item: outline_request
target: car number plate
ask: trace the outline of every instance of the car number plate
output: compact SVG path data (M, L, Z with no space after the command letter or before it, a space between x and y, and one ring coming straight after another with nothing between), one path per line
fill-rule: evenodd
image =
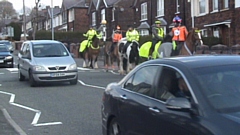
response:
M65 76L65 73L53 73L49 75L51 75L51 77L58 77Z
M4 63L4 61L2 60L0 60L0 63Z

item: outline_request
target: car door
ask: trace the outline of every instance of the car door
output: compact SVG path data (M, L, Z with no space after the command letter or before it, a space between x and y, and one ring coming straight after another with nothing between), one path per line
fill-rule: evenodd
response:
M31 58L30 45L26 43L23 51L22 60L22 69L24 76L28 78L29 77L28 72L29 69L31 64Z
M177 79L181 77L183 75L174 69L169 67L163 67L162 70L159 80L157 84L155 93L155 97L153 97L157 100L153 100L153 106L149 107L154 109L149 117L149 118L154 125L155 125L153 130L155 135L159 134L168 135L193 135L206 134L207 132L205 128L200 124L198 116L190 114L190 112L179 111L167 109L165 104L167 99L176 97L176 94L179 89L178 86ZM194 102L193 99L190 101ZM187 80L184 81L187 82Z
M158 65L152 65L150 66L146 66L141 68L137 71L125 82L123 87L120 93L120 99L118 104L119 110L119 117L120 122L124 128L125 132L126 135L140 135L153 134L151 127L149 124L148 116L149 112L148 106L152 105L151 100L153 93L154 88L153 85L155 80L155 76L157 76L158 75L159 67Z
M24 54L26 54L26 43L23 43L21 48L18 54L18 67L21 73L25 76L26 76L26 72L25 72L23 67L24 61L25 57L24 59Z

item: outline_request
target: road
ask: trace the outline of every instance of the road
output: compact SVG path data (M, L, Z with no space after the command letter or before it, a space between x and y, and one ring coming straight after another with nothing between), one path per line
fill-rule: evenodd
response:
M30 87L28 81L20 82L18 80L17 68L0 68L0 105L5 108L11 117L20 128L28 135L98 135L102 135L101 122L101 102L104 89L108 83L118 81L124 76L118 75L115 71L107 72L102 69L91 70L78 67L79 83L76 85L70 85L67 83L56 83L46 84L36 87ZM76 59L78 65L82 65L81 60Z

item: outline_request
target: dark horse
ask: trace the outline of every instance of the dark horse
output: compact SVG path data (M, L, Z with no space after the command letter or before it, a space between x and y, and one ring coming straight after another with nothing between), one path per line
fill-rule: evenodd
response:
M118 44L116 43L112 52L109 54L108 53L111 47L111 46L113 43L109 41L108 40L105 44L104 49L104 61L106 70L108 71L108 70L110 66L113 70L114 68L114 61L117 61L118 68L119 66L118 52L118 48L117 46Z
M190 55L194 55L194 54L196 51L197 46L199 45L203 45L203 43L200 32L199 32L198 28L192 28L189 32L187 36L186 40L180 51L179 55L189 56ZM171 57L172 55L171 56L173 46L171 42L165 42L167 43L162 43L158 50L158 54L159 53L161 57Z
M98 68L97 59L100 52L100 44L102 43L100 39L95 35L92 39L92 43L88 46L85 44L87 44L87 40L85 40L81 43L80 48L81 50L81 47L86 47L83 51L79 51L80 55L83 59L84 60L83 65L83 67Z
M130 70L132 70L137 64L138 66L139 60L139 43L137 41L133 41L128 47L126 51L126 58L122 56L124 55L120 53L122 52L120 51L118 51L119 65L119 72L120 74L124 74L130 72ZM118 43L118 50L124 49L123 48L123 47L126 43L126 38L122 38Z

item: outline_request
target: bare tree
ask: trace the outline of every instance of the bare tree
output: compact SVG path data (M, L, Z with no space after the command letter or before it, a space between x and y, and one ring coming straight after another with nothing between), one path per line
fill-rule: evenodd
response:
M14 16L16 16L16 12L14 8L13 7L12 3L6 0L2 0L1 2L0 0L0 17L1 21L3 19L9 19L13 17Z

